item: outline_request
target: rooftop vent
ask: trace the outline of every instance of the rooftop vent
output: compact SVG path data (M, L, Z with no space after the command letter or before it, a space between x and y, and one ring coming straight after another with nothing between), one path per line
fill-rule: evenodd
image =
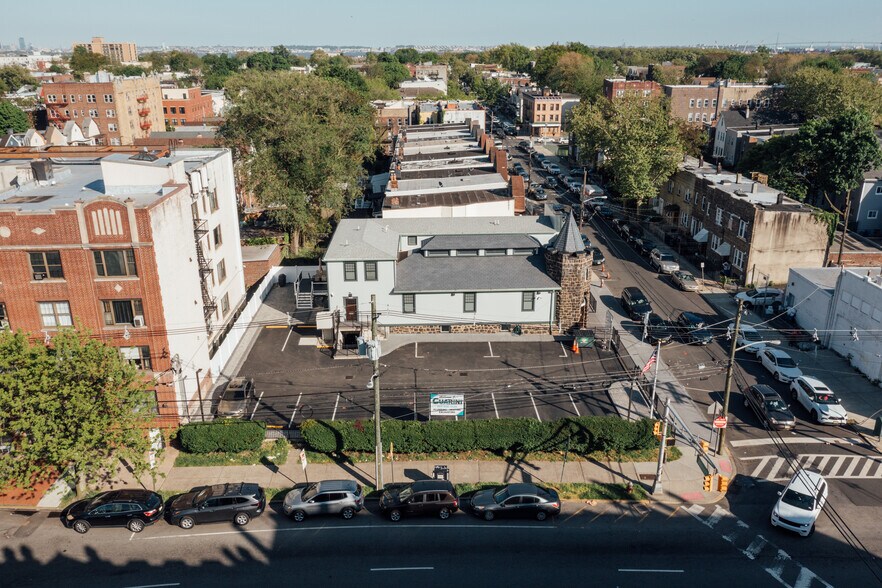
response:
M145 146L141 151L130 157L130 160L137 161L154 162L158 160L158 156L155 151L148 151Z

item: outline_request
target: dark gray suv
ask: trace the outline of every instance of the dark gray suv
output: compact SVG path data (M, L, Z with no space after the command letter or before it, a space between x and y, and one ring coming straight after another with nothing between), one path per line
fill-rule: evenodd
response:
M404 516L420 516L433 515L438 516L442 519L448 519L450 515L458 509L459 503L457 494L452 483L445 480L420 480L409 484L397 485L386 489L380 501L380 510L388 516L390 520L397 522Z
M363 509L364 503L364 494L361 486L354 481L348 480L325 480L291 490L285 497L282 510L295 521L301 522L308 516L332 514L341 516L348 520L353 518L355 514Z

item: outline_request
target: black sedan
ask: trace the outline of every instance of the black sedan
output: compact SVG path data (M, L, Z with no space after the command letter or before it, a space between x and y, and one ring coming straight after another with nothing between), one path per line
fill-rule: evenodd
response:
M650 313L646 327L646 335L649 342L653 344L660 344L664 345L672 341L676 334L676 329L672 324L655 313Z
M605 257L603 253L597 246L591 248L592 258L592 265L601 265L605 263Z
M474 514L490 521L497 517L509 516L514 517L531 517L543 522L547 517L559 514L561 509L561 502L555 490L527 483L508 484L500 489L488 489L479 491L471 497L471 508Z
M265 509L267 502L264 490L256 483L228 483L203 487L173 498L168 509L169 522L188 530L198 523L231 521L240 526L246 525L251 519L260 515Z
M61 519L65 527L72 528L79 533L83 534L93 527L125 527L135 533L141 532L145 526L150 525L162 516L163 508L162 496L154 492L141 489L125 489L103 492L90 499L75 502L62 512Z
M677 319L677 325L680 330L682 339L687 343L701 345L706 345L713 340L713 336L706 326L703 319L699 316L690 312L681 312Z

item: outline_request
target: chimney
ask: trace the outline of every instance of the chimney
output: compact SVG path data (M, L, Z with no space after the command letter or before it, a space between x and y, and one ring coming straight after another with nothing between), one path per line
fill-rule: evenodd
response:
M698 166L699 168L703 167L704 163L704 160L703 155L700 155L699 158L699 164Z
M717 174L721 174L722 172L722 167L721 163L718 162L716 168L716 172Z
M495 161L495 169L497 173L499 173L506 182L509 180L509 173L507 168L507 164L506 157L497 157Z
M514 200L514 204L515 214L522 214L526 212L526 191L523 177L516 175L511 178L511 194Z
M735 182L736 184L740 184L741 182L741 175L740 173L736 173L736 177Z
M784 193L779 193L777 196L776 204L778 205L782 205L784 200Z
M760 182L754 181L751 188L751 193L758 193L759 191Z

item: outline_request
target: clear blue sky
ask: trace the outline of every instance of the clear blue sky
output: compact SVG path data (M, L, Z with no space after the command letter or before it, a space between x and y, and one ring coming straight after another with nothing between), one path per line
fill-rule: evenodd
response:
M492 45L514 41L528 45L545 45L555 42L578 41L593 45L672 45L766 43L812 43L820 47L829 42L882 42L882 2L878 0L746 0L710 2L691 0L490 0L420 2L368 0L221 0L204 2L157 0L92 0L81 7L68 1L43 0L37 4L23 0L4 1L0 41L7 45L22 36L35 47L69 47L72 42L102 35L108 40L133 41L141 45L272 45L276 44L389 46L398 45ZM544 9L541 18L530 13L536 5Z

